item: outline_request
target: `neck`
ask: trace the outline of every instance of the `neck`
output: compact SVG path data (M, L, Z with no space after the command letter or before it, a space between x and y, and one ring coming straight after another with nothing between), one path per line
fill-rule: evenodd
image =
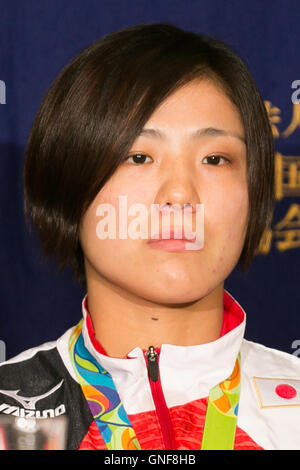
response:
M189 303L173 305L158 304L139 297L97 275L87 277L88 310L91 317L97 341L101 344L109 356L122 358L126 357L127 353L136 347L147 350L150 345L160 349L162 344L169 344L185 346L208 343L219 338L223 320L223 305L224 283L222 283L206 296Z

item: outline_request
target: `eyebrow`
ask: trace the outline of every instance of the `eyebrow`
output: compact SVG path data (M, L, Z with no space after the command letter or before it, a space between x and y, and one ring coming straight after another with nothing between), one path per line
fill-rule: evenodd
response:
M190 138L193 140L196 140L204 136L229 136L234 137L240 140L246 145L246 140L240 135L236 133L222 129L211 127L207 127L205 128L201 128L190 134ZM161 131L157 129L149 128L145 128L140 132L139 136L154 137L152 138L162 139L162 140L166 138L166 134Z

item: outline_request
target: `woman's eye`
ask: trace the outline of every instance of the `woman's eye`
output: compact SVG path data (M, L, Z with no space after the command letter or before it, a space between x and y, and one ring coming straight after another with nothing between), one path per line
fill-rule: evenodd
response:
M219 164L221 160L225 161L225 163L231 163L230 160L222 156L214 155L203 158L205 159L202 161L211 165L217 166L221 166ZM206 162L203 161L206 160L208 161ZM224 164L223 162L222 166Z
M135 165L137 165L142 164L146 162L147 158L151 160L149 161L153 160L148 155L140 153L139 153L132 155L128 156L123 160L128 161L131 159L132 159L131 162Z

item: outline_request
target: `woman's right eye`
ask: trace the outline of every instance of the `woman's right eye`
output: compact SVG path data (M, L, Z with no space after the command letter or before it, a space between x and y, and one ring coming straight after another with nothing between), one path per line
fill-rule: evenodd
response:
M135 165L139 165L145 163L147 158L151 159L150 162L152 159L152 158L145 154L139 153L135 153L137 154L130 155L124 158L124 161L129 161L129 159L133 159L131 162Z

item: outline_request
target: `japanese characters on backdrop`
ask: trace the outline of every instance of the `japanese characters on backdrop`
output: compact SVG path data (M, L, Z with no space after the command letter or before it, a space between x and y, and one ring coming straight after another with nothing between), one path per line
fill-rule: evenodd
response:
M300 103L296 102L292 103L292 117L290 122L284 131L280 132L277 125L282 121L281 115L281 110L269 101L265 101L265 103L275 141L275 198L278 203L284 198L293 198L293 202L291 202L284 216L275 224L266 230L260 244L258 254L268 254L273 246L274 248L281 252L288 250L300 248L300 203L295 202L295 198L300 197L300 155L284 155L276 151L276 139L281 138L286 139L295 132L299 132L300 137Z

